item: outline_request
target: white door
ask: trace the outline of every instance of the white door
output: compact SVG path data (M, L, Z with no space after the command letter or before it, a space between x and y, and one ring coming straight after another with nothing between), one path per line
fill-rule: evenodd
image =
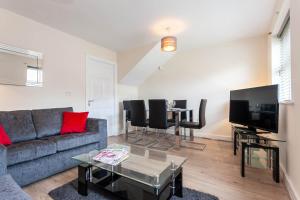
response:
M115 118L115 65L87 55L86 60L86 108L89 113L89 117L95 118L107 119L108 135L113 135L114 130Z

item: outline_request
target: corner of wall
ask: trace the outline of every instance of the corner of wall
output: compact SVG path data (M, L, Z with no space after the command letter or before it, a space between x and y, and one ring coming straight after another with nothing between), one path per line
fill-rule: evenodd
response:
M283 175L283 179L284 185L285 185L291 199L292 200L300 200L299 194L298 194L289 177L283 164L280 164L281 171Z

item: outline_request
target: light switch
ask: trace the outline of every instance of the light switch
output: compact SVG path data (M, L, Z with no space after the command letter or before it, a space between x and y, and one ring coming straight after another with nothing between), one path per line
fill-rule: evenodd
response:
M68 97L72 96L72 93L70 91L66 91L65 94L65 96L69 96Z

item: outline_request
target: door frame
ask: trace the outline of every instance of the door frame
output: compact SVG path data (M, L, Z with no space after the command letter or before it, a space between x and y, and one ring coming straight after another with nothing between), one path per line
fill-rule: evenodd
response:
M115 62L95 56L90 54L86 54L85 57L85 72L84 70L85 76L84 75L85 81L85 109L87 112L88 108L87 89L87 65L88 59L92 59L97 61L111 65L113 68L113 72L114 76L113 78L114 86L113 84L114 91L114 95L113 120L113 126L111 131L112 131L111 135L118 135L119 124L118 123L118 116L117 107L118 103L117 98L117 66L116 62ZM108 135L109 137L109 132Z

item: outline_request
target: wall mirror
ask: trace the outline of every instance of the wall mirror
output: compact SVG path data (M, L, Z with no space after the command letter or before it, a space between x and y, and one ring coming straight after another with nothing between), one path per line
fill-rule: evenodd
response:
M42 53L37 52L23 49L15 47L0 43L0 84L9 85L24 86L43 87L43 72L42 63L43 57Z

